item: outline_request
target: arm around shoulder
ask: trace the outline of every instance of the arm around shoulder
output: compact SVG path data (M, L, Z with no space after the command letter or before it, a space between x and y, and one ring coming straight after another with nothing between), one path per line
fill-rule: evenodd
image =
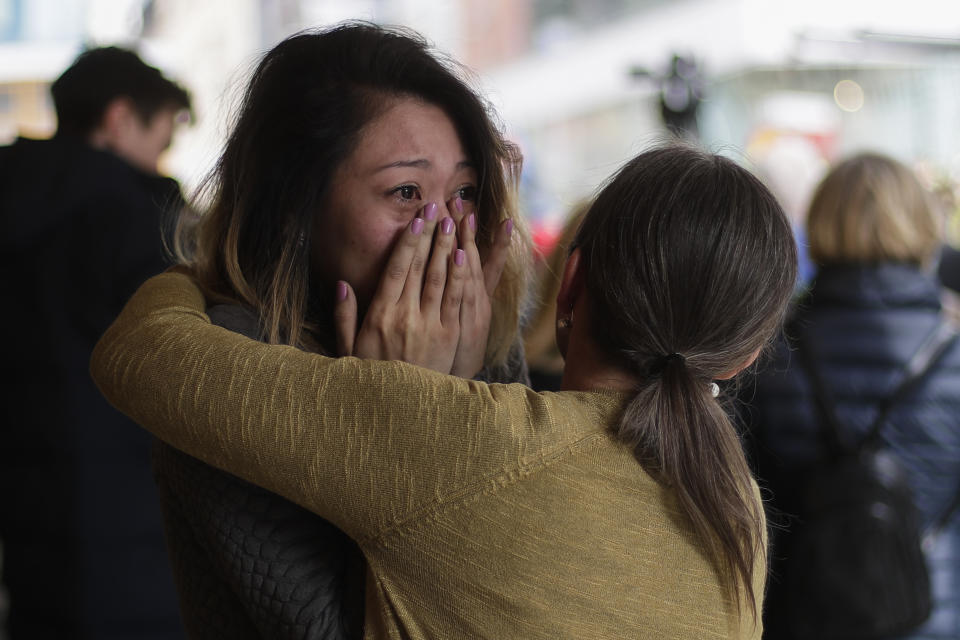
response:
M205 313L204 297L189 275L170 272L152 278L141 287L98 343L91 359L91 374L107 399L139 424L178 449L279 494L331 520L358 541L404 519L406 508L436 496L436 490L465 480L429 470L450 454L451 439L441 437L446 425L462 425L464 417L471 414L473 426L494 429L497 416L505 416L489 387L397 362L362 361L355 358L330 359L288 347L265 345L211 324ZM414 470L396 465L398 449Z

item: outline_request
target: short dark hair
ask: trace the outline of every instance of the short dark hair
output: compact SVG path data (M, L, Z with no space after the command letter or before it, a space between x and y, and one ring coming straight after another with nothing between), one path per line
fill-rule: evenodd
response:
M116 47L105 47L85 50L52 85L51 91L58 120L57 135L86 138L99 124L109 103L120 96L129 98L141 120L147 124L159 110L170 108L190 109L189 92L164 76L158 69L145 63L132 51Z

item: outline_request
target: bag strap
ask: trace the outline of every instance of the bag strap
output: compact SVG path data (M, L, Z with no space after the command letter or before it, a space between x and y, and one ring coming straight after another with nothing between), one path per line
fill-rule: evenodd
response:
M875 444L892 407L902 399L929 372L932 367L958 337L956 329L947 321L943 320L923 342L904 368L904 377L893 392L884 398L867 434L856 446L854 450L860 450L868 444ZM819 417L819 431L822 442L830 454L836 456L851 450L844 446L840 437L839 423L810 346L798 324L794 322L790 325L803 366L812 384ZM922 536L922 549L928 551L960 507L960 488L958 488L948 506Z
M878 413L863 443L875 444L879 439L880 431L894 405L902 401L925 376L958 336L955 329L949 322L942 320L934 330L921 345L905 367L904 376L897 388L881 402Z
M897 387L881 401L875 418L865 436L852 450L859 450L869 444L875 444L892 408L906 396L929 371L933 365L957 337L957 332L951 324L942 320L924 341L904 367L904 375ZM838 456L851 451L849 447L844 445L840 435L841 431L829 393L820 373L813 350L798 323L794 322L792 327L801 362L812 384L819 420L819 434L830 455Z
M797 349L801 364L812 387L815 407L818 415L818 435L829 456L836 457L843 453L845 449L839 436L840 430L833 406L828 397L828 393L812 350L797 320L790 325L792 341Z
M933 525L924 533L921 544L924 551L928 552L936 540L948 524L950 519L960 506L960 488L954 494L952 501Z

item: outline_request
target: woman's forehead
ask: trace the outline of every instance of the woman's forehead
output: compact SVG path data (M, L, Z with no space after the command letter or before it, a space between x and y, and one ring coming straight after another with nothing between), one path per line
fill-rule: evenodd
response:
M365 172L375 172L385 167L408 165L414 168L468 169L472 167L472 159L468 157L453 122L441 108L428 103L409 98L397 100L362 129L357 146L348 161Z

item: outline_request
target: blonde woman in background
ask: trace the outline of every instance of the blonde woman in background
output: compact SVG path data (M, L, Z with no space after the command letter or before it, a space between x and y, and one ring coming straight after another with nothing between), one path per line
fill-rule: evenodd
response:
M883 155L863 153L837 164L820 183L810 204L807 225L810 253L818 268L812 286L795 309L793 326L814 355L825 389L829 389L844 441L852 444L864 436L881 403L901 380L905 365L944 320L940 300L940 286L934 271L944 222L916 177L902 163ZM960 489L960 344L955 342L919 387L895 405L880 433L882 445L905 465L925 530L933 526ZM792 342L779 342L773 363L763 369L756 381L756 390L744 394L751 406L746 418L758 452L761 482L768 482L774 491L772 507L789 514L798 512L795 481L802 471L825 459L828 453L821 447L813 392ZM960 520L956 513L926 553L933 586L934 610L925 626L903 637L945 640L960 637ZM781 595L778 578L789 571L789 530L774 537L772 576L765 618L768 638L804 638L791 608L798 603ZM804 558L796 558L797 570L803 570Z

